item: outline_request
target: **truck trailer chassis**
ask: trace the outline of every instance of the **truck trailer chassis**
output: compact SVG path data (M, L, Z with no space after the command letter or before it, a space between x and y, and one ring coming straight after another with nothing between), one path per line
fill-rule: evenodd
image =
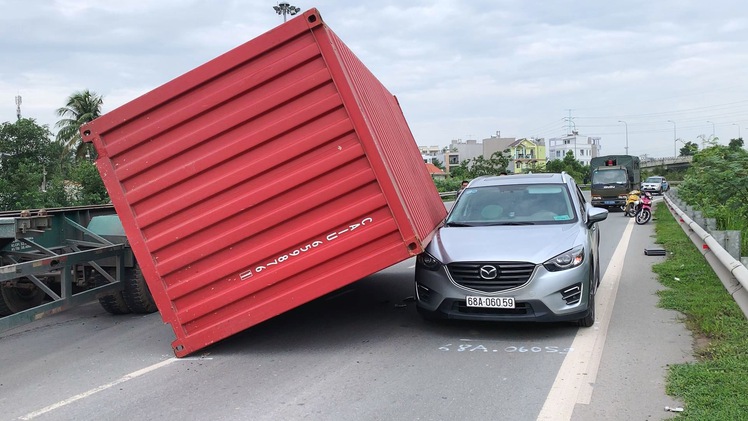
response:
M130 295L150 296L142 290L145 285L127 277L138 273L137 266L113 207L109 204L44 210L0 212L0 332L34 321L72 307L98 299L102 306L111 313L130 313L123 295L126 284L137 290ZM155 312L155 304L150 307L146 305L136 308L137 312Z

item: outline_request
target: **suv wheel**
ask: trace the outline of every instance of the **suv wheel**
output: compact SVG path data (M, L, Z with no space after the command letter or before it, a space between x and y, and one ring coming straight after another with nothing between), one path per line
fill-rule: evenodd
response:
M581 327L592 327L595 322L595 295L591 290L590 292L588 303L589 309L587 316L583 318L578 320L578 325Z

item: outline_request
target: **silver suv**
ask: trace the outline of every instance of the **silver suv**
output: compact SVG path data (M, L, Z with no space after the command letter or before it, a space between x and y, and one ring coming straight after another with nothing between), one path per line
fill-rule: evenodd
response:
M567 173L483 177L473 180L458 198L442 226L424 252L417 257L415 283L418 312L427 319L438 318L509 321L574 321L585 327L593 326L595 319L594 297L600 278L598 243L600 235L597 223L607 218L608 210L593 207L588 203L572 178Z
M642 191L646 191L655 194L663 194L669 190L669 185L667 181L664 177L660 176L651 176L642 182L641 189Z

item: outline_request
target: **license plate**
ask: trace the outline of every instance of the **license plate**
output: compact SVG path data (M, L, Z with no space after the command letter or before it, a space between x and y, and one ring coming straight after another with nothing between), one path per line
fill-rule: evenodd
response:
M615 201L604 201L603 203L607 205L611 205L615 204Z
M506 308L511 309L515 308L515 301L513 297L490 297L470 296L466 296L466 302L468 307L495 308Z

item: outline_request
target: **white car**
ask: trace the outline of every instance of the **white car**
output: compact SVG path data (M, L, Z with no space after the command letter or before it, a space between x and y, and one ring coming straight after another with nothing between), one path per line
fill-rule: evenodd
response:
M661 176L651 176L644 181L641 186L641 190L655 194L662 194L669 190L669 185L665 178Z

